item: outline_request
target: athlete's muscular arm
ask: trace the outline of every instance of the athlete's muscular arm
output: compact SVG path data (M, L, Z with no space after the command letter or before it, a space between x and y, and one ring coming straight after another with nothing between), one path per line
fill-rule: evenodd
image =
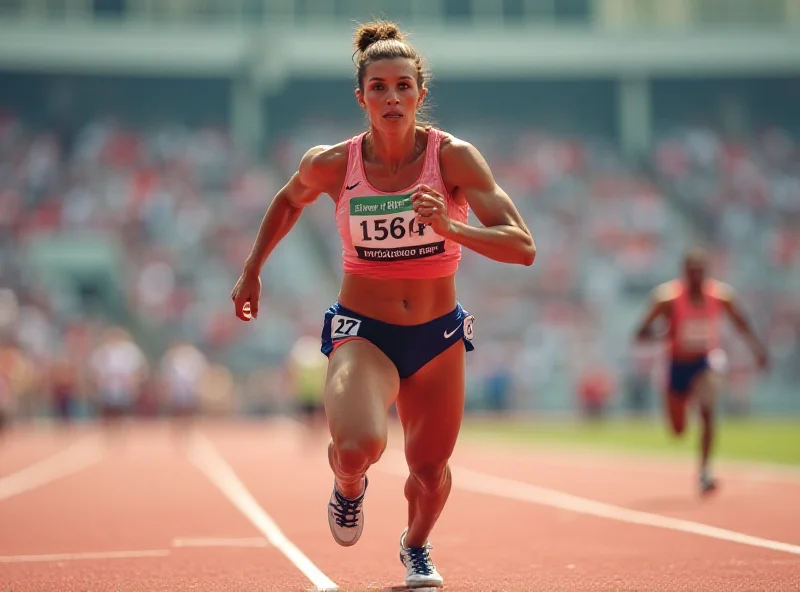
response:
M510 198L497 184L488 165L478 150L466 142L450 138L442 144L440 159L444 181L454 198L463 196L484 227L474 227L450 219L442 209L444 199L424 185L412 198L421 221L430 224L437 233L493 260L529 266L533 264L536 256L536 247L530 231Z
M244 270L248 273L259 274L267 258L278 244L297 222L303 209L314 202L324 190L324 176L325 172L324 162L320 160L324 155L327 147L318 146L309 150L302 159L298 168L283 188L278 191L268 208L263 218L256 238L250 254L245 261Z
M316 146L305 153L297 170L282 189L278 191L269 206L263 218L252 249L243 266L242 274L232 292L236 316L245 321L251 320L245 310L245 305L249 304L252 317L257 318L261 286L259 275L262 268L270 254L296 223L305 207L313 203L324 192L329 192L341 175L342 165L340 150L336 147Z
M718 283L719 294L721 302L732 322L739 332L743 335L755 357L760 368L766 368L768 365L768 357L766 348L757 337L747 316L740 304L736 293L732 287L726 284Z
M650 308L637 330L635 335L637 340L646 340L654 338L653 324L661 317L666 317L670 316L673 299L667 286L663 285L658 287L653 291Z

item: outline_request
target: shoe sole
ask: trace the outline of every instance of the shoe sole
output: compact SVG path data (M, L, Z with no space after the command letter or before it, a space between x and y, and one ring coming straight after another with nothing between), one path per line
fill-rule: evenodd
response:
M713 496L719 492L720 485L716 483L713 485L701 488L700 493L701 497L709 497Z
M332 527L330 527L331 533L334 540L337 544L343 547L350 547L355 545L359 540L361 536L360 534L356 539L351 542L345 541L338 538L334 532Z

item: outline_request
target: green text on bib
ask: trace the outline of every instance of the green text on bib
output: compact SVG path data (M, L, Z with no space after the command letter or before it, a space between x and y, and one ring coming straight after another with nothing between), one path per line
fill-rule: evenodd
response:
M396 261L415 259L433 256L444 252L444 239L431 229L417 222L409 194L393 196L374 196L351 198L349 202L350 212L350 232L353 244L359 258L367 260Z

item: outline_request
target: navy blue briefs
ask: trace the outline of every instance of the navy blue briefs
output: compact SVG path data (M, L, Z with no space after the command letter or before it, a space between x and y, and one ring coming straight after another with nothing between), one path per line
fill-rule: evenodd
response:
M408 378L459 340L463 341L467 352L474 350L472 342L474 317L458 304L454 310L447 314L423 324L415 325L398 325L387 323L361 315L342 306L337 301L325 314L321 338L321 352L327 356L331 355L337 345L353 338L365 339L380 349L395 365L401 379Z

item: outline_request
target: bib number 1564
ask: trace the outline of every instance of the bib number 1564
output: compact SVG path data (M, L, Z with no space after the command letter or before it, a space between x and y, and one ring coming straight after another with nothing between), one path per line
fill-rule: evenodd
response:
M417 222L414 217L406 224L405 218L397 216L391 219L381 218L361 221L360 225L362 232L362 237L364 241L369 241L374 240L381 241L385 240L390 236L397 240L402 239L406 234L424 236L425 226Z

